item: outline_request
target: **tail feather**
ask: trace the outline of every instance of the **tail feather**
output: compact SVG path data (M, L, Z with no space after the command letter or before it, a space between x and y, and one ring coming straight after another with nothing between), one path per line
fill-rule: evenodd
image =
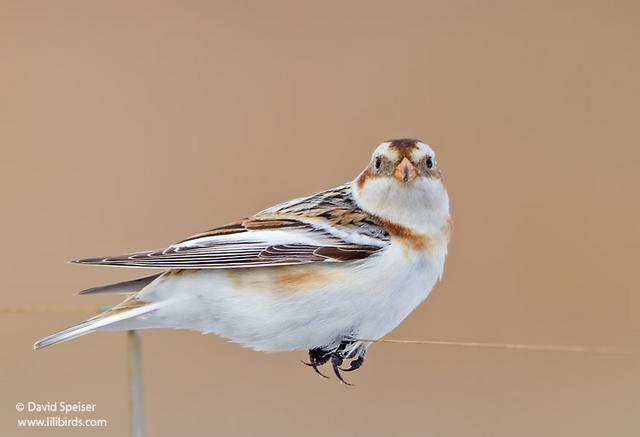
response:
M149 303L132 298L126 300L121 304L113 308L83 322L37 341L33 346L34 349L39 349L76 338L93 332L103 327L148 313L157 309L161 304L161 302Z
M158 274L112 284L90 288L77 293L81 295L87 294L110 293L119 293L124 294L137 292L148 285L164 273L158 273Z

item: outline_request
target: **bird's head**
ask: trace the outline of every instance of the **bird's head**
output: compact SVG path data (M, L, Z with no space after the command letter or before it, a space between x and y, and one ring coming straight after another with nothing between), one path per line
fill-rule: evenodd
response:
M370 163L353 183L356 200L363 209L382 218L411 227L423 227L420 225L439 225L439 221L446 221L449 215L449 203L448 196L443 184L442 177L434 152L427 144L415 139L395 139L380 144L373 153Z

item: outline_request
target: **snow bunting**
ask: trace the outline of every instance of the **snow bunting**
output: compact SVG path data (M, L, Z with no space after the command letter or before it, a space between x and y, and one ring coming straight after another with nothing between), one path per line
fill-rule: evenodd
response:
M361 366L369 344L359 339L379 339L396 327L425 299L442 275L451 229L448 197L433 150L426 144L414 139L398 139L382 143L376 149L369 164L354 181L313 195L276 205L252 216L189 238L162 250L107 257L80 259L75 263L163 269L160 273L134 280L85 290L80 294L125 293L129 296L113 308L72 327L38 341L33 348L41 348L97 331L161 328L182 328L217 334L232 341L259 351L309 350L309 364L319 373L318 367L330 361L336 376L344 383L339 370L351 371ZM348 369L342 367L344 360L350 360Z

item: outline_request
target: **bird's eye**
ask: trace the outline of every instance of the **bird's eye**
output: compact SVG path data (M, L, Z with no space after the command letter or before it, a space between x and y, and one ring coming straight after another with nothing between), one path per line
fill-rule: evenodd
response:
M380 169L382 162L382 158L379 156L377 156L374 163L376 170Z
M432 157L428 156L426 159L426 164L427 168L431 169L433 166L433 161Z

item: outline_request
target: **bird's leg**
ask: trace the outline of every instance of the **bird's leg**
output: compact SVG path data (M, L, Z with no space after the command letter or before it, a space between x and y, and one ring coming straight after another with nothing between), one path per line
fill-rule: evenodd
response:
M344 384L350 386L353 385L345 381L342 377L340 373L340 366L343 362L343 358L341 354L342 353L337 351L331 354L331 361L332 367L336 376L340 381L340 382Z
M361 367L364 362L365 354L364 352L361 352L358 356L349 363L349 368L339 368L342 370L346 372L348 372L356 370Z
M328 377L319 371L318 367L323 365L329 361L332 356L332 352L329 352L321 348L309 349L309 362L304 362L302 363L308 366L313 367L314 371L322 377L328 379Z
M366 347L362 345L350 349L348 354L345 356L344 352L349 348L347 347L354 345L355 341L343 341L338 349L342 352L342 357L347 359L351 359L351 361L348 368L341 368L339 369L347 372L356 370L361 367L364 362L366 351Z
M337 378L343 383L350 386L352 385L344 380L339 370L351 371L355 370L361 366L364 361L364 355L367 349L361 346L351 347L357 342L350 340L344 340L332 354L331 361L334 372ZM351 359L350 367L346 369L340 367L343 363L345 359ZM354 360L353 358L357 356Z

